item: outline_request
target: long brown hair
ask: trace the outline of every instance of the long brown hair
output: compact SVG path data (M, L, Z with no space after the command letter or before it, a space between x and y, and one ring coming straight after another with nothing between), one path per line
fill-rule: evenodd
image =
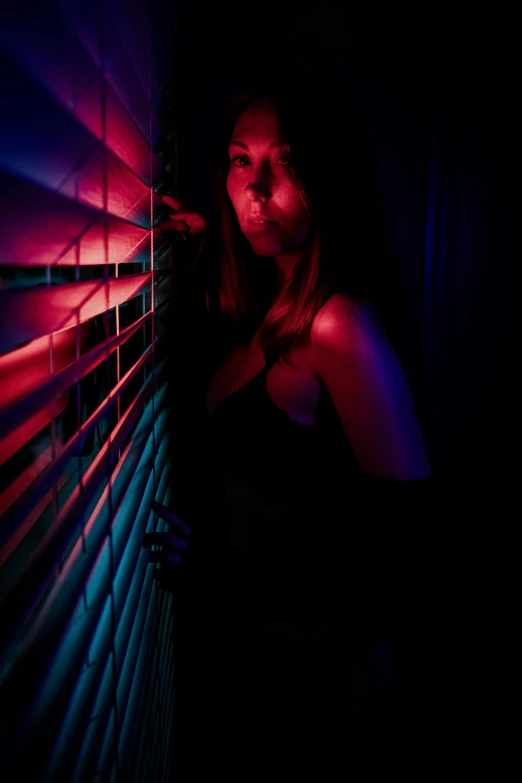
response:
M355 300L370 300L380 314L392 342L396 341L400 328L402 299L396 262L386 234L369 141L360 117L342 89L322 75L288 74L255 86L234 98L225 112L216 152L215 193L216 214L210 218L206 237L191 269L203 273L207 309L220 325L226 343L247 343L261 324L260 340L266 361L280 355L287 360L290 348L306 344L315 315L332 294L342 291ZM290 145L292 163L289 172L308 212L311 229L305 255L296 265L290 279L278 294L275 288L275 264L260 262L242 233L226 187L229 166L228 147L235 124L245 109L257 99L270 99L277 112L280 143Z

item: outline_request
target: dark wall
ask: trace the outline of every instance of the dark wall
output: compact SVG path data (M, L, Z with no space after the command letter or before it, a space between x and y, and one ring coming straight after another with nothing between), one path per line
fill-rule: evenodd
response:
M499 764L506 750L496 751L498 733L510 730L506 695L512 692L511 628L515 627L514 559L520 461L520 289L520 124L517 118L519 30L515 17L497 8L463 10L451 6L418 4L418 9L384 9L382 4L339 4L324 2L306 11L267 2L253 10L204 9L198 2L183 8L185 80L181 86L189 120L183 139L180 188L198 209L212 206L211 165L212 143L220 110L233 93L254 78L275 72L279 67L324 70L344 82L363 111L373 143L390 237L399 256L406 293L406 329L401 357L410 380L433 463L439 475L451 479L446 510L438 528L427 532L439 543L443 540L447 558L440 571L441 615L434 624L433 641L439 652L432 671L448 704L438 729L446 748L449 736L461 748L467 732L474 740L465 759L467 768L491 750ZM412 544L412 557L423 557Z
M508 356L516 349L513 293L518 287L514 225L518 192L514 173L517 148L515 125L516 26L513 18L477 11L398 8L383 10L381 5L321 3L304 9L268 2L260 9L214 7L206 10L197 2L182 10L185 76L181 85L189 119L182 143L180 193L197 208L206 210L212 207L212 158L214 137L221 109L237 90L259 77L287 68L324 71L344 84L363 113L371 137L390 239L398 256L405 292L405 327L400 355L412 388L433 462L438 472L465 481L498 469L497 450L507 450L505 432L516 413L514 368ZM495 376L503 371L503 396L495 386Z

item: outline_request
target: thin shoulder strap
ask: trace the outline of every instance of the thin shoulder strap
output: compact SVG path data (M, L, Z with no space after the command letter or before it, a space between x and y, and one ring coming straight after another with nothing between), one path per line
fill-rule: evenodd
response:
M268 373L272 366L277 362L278 358L278 356L276 356L268 362L266 362L264 366L260 372L259 375L264 376Z

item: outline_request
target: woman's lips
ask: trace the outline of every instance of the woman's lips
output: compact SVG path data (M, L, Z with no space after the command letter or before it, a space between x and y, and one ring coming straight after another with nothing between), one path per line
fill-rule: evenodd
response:
M251 231L264 231L272 229L278 226L277 221L272 220L264 216L260 215L253 215L248 217L247 222L248 229Z

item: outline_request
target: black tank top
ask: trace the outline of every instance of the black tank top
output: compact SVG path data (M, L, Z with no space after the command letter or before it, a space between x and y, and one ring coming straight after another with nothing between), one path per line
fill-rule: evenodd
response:
M361 582L361 561L364 547L364 520L358 499L361 471L327 389L321 388L314 424L309 427L295 421L273 401L266 389L266 378L273 361L241 388L224 398L212 413L206 412L209 455L220 476L224 495L238 510L230 515L223 567L228 583L227 606L275 630L303 633L366 624L372 637L379 638L381 633Z

